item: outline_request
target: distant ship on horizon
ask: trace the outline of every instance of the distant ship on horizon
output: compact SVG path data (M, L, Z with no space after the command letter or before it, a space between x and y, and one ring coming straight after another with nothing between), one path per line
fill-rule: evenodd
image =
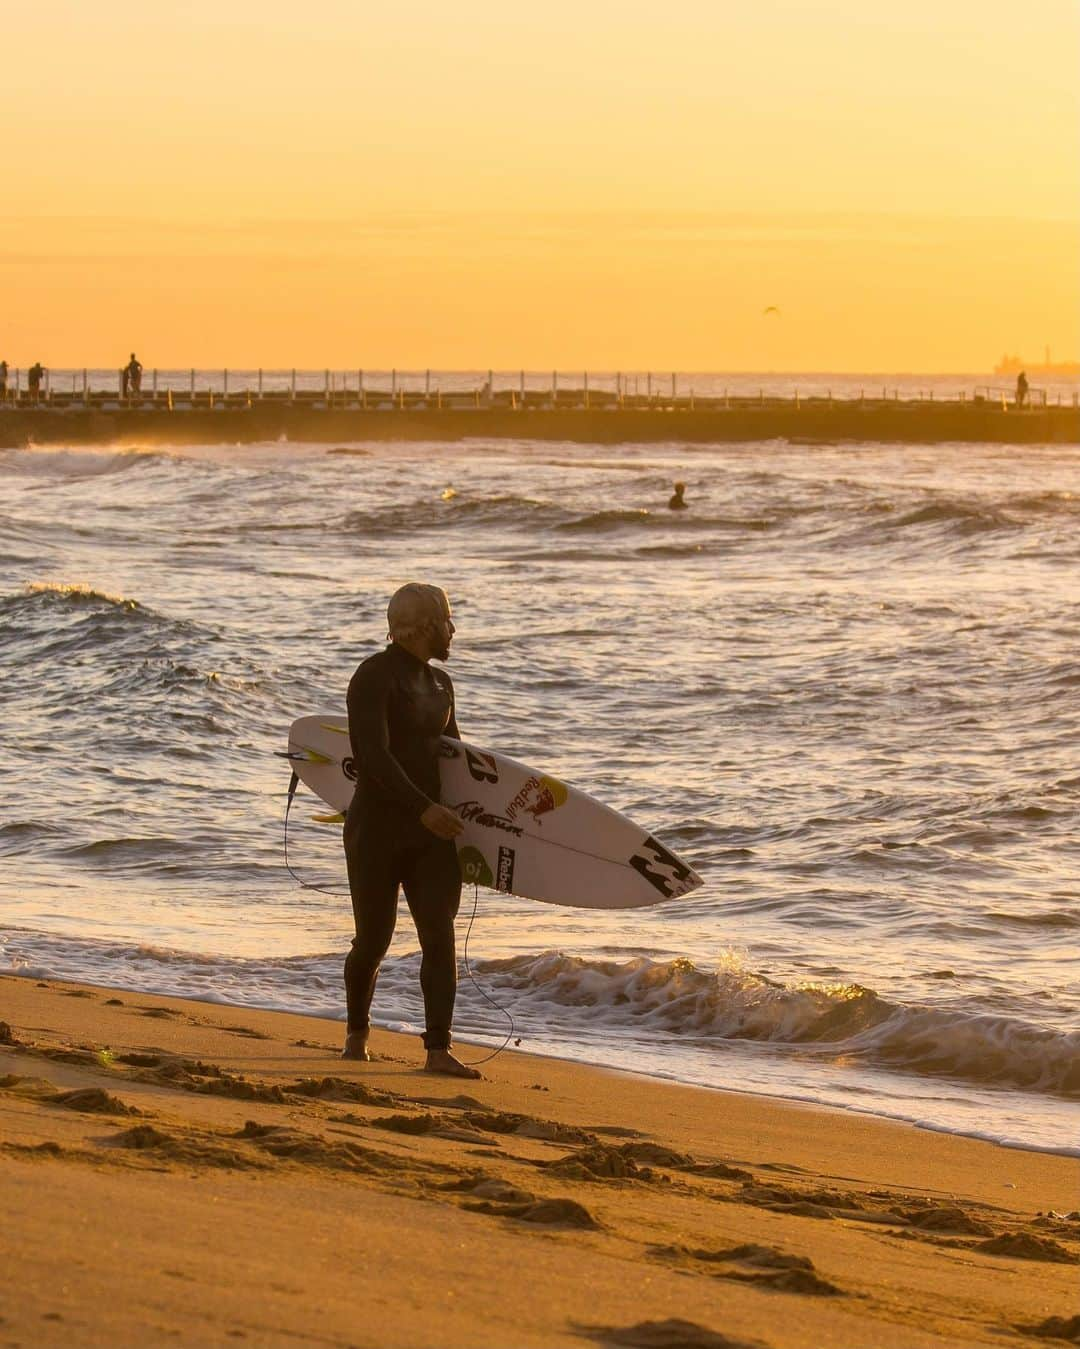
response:
M1047 345L1045 349L1045 358L1043 363L1027 363L1017 356L1005 354L994 370L994 375L1014 375L1024 371L1035 376L1073 376L1080 375L1080 361L1052 362L1050 349Z

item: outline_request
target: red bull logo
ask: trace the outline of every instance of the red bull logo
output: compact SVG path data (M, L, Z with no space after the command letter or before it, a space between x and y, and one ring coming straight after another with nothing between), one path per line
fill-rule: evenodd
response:
M564 804L568 797L568 788L557 780L546 776L538 777L529 777L509 803L505 813L507 819L513 821L519 813L529 815L538 824L542 824L542 817Z

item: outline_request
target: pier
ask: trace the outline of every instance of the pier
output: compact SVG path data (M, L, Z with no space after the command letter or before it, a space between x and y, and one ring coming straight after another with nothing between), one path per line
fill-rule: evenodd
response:
M950 396L913 396L885 388L838 394L820 388L786 397L717 391L714 376L707 394L696 393L687 376L608 376L602 381L580 374L574 382L553 372L547 387L503 376L463 388L461 376L449 390L433 384L430 371L399 378L394 371L373 387L359 370L349 376L288 372L216 372L213 379L194 371L159 379L155 370L137 395L92 385L85 373L67 372L63 383L55 376L34 395L12 380L0 405L0 447L64 443L249 443L284 438L294 442L441 441L483 438L618 443L758 441L779 438L797 442L993 442L1019 444L1080 442L1080 411L1076 396L1055 403L1035 389L1031 405L1019 409L1005 390L983 387Z

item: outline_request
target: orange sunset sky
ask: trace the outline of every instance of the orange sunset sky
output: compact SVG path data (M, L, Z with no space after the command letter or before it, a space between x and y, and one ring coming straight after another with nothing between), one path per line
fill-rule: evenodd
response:
M0 123L5 129L0 226L0 354L14 365L119 365L133 346L148 366L197 365L866 370L986 371L1005 351L1080 359L1080 10L1074 0L1033 0L1025 6L974 0L819 0L672 0L672 4L415 0L399 7L335 0L308 7L273 0L59 1L4 9Z

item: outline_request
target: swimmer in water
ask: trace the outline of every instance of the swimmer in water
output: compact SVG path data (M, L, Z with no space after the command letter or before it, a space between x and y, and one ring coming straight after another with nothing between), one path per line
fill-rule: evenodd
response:
M682 482L674 482L674 492L668 503L668 508L672 510L681 510L688 509L688 503L684 500L685 484Z

